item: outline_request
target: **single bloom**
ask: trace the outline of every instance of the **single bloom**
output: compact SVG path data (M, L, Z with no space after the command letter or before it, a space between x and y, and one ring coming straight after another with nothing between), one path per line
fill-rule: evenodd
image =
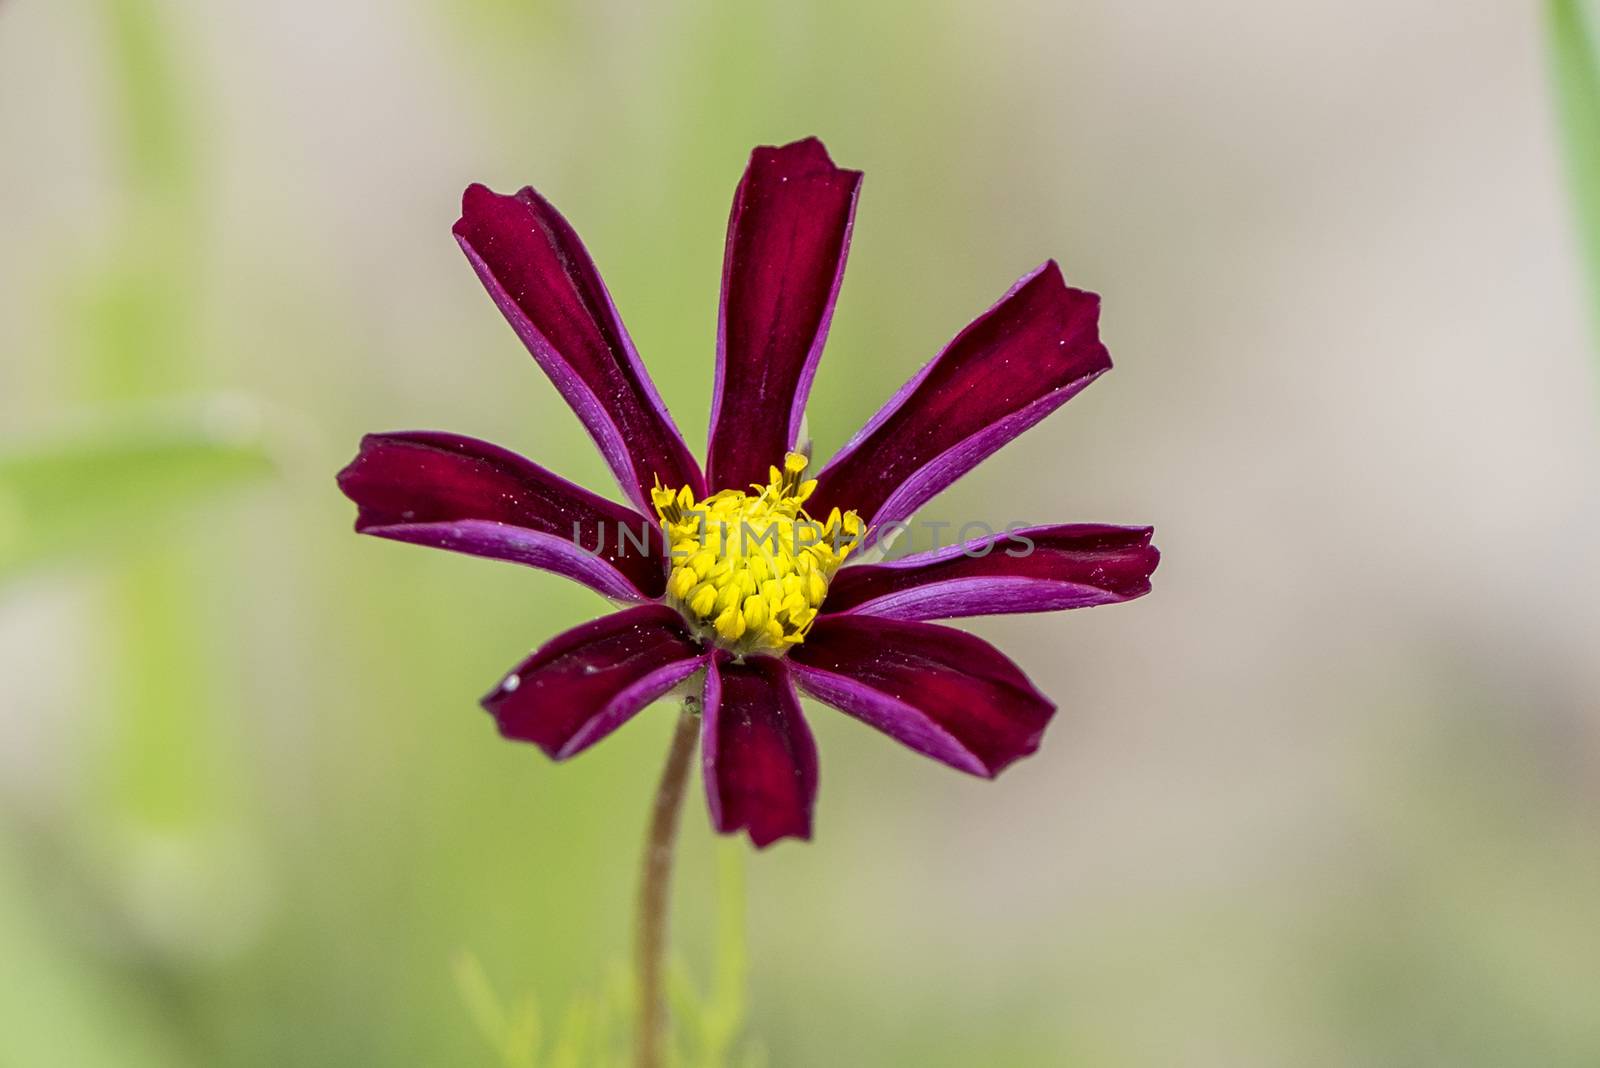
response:
M530 565L563 574L628 607L558 635L517 666L482 701L507 738L533 742L558 761L583 751L668 692L699 675L704 780L714 826L724 834L745 830L758 848L785 837L811 837L818 757L796 690L860 719L928 757L986 778L1035 750L1055 707L1012 661L979 637L928 621L991 614L1052 611L1125 601L1147 593L1158 558L1149 527L1059 524L1006 532L886 562L867 562L923 503L1075 395L1111 366L1098 334L1099 297L1067 285L1053 260L1026 275L898 391L812 479L801 439L804 412L842 279L862 174L835 166L821 142L813 138L754 151L733 199L724 258L709 446L703 471L689 450L642 364L595 265L568 222L533 188L503 196L477 184L466 189L455 236L498 308L587 428L620 484L623 503L598 496L499 446L449 433L412 431L368 435L337 481L358 508L358 532Z

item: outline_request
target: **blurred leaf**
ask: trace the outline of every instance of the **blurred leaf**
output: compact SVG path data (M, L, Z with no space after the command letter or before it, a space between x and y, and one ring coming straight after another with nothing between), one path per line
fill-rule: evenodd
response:
M591 1051L600 1031L598 1018L601 1014L597 1006L597 999L590 995L578 995L569 1005L556 1043L549 1057L549 1068L587 1068L594 1062L584 1055Z
M76 1068L176 1068L191 1062L167 1021L141 998L139 991L107 974L96 962L77 953L58 935L59 918L23 876L20 859L6 835L0 832L0 991L0 1066L26 1068L60 1065Z
M20 569L74 554L118 549L180 515L185 509L270 473L274 466L251 428L249 414L214 401L197 409L97 419L90 425L49 442L35 442L0 450L0 582L14 576Z
M542 1032L542 1023L537 1000L531 992L521 998L512 1009L507 1019L503 1045L506 1063L510 1066L534 1066Z
M675 960L668 973L666 988L673 1042L693 1050L704 1050L708 1044L707 1015L695 985L681 962ZM695 1057L685 1057L686 1063L699 1064Z
M535 1068L541 1029L540 1016L537 1001L531 994L524 996L514 1010L508 1014L477 956L464 950L456 958L454 970L458 991L479 1030L497 1052L505 1068Z
M717 851L717 919L716 952L711 993L706 1012L708 1062L722 1064L743 1027L747 1010L748 956L743 844L737 840L719 841Z
M712 980L708 996L701 997L686 968L676 960L669 974L668 991L672 1006L672 1027L682 1063L700 1068L726 1068L731 1063L742 1065L761 1062L761 1051L752 1045L745 1048L737 1059L732 1059L734 1048L744 1028L747 1010L748 954L746 939L746 899L743 843L734 840L717 842L716 927Z
M759 1068L766 1063L764 1050L753 1042L732 1053L746 1022L748 968L743 844L727 840L717 845L717 926L713 977L709 996L703 997L681 960L673 960L666 987L671 1008L671 1034L667 1063L675 1068ZM540 1057L542 1031L532 995L524 1000L522 1013L508 1013L475 954L464 952L457 957L454 968L458 990L474 1022L507 1068L602 1068L629 1064L630 1026L635 1004L635 987L629 970L616 967L597 991L577 995L570 1003L548 1052Z
M114 101L117 108L115 130L120 135L128 179L141 194L162 196L175 207L194 181L195 167L184 90L169 37L170 32L153 6L141 0L106 0L102 8L117 94Z
M1555 86L1577 211L1580 237L1590 264L1591 306L1600 320L1600 62L1591 9L1583 0L1548 0L1547 11Z

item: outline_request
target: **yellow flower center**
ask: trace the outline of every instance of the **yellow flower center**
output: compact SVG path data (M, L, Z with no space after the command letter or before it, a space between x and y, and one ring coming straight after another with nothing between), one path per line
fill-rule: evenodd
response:
M815 480L801 480L808 461L801 453L787 453L782 470L770 467L768 485L752 484L750 493L726 489L697 502L688 486L675 490L657 485L651 496L670 548L672 566L666 597L702 634L735 653L781 653L803 640L824 600L832 577L866 532L858 514L833 509L825 522L815 521L802 507L817 485Z

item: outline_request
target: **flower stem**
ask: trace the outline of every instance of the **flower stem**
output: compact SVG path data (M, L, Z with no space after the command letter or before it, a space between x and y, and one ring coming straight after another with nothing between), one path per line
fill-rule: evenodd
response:
M699 700L686 696L658 786L642 864L636 932L637 1008L635 1043L635 1068L660 1068L664 1061L663 1053L666 1025L663 975L669 913L669 894L677 827L700 720Z

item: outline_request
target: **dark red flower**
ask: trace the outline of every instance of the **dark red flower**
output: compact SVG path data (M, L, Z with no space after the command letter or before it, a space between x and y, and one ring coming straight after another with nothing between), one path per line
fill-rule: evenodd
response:
M756 845L811 834L818 761L795 687L946 764L987 778L1034 750L1055 709L1014 663L981 639L925 620L1064 609L1124 601L1145 594L1158 559L1149 528L1087 525L1026 528L881 563L858 562L928 499L1069 399L1111 366L1097 331L1099 297L1067 286L1053 261L1028 274L905 385L815 477L806 481L807 457L794 451L844 269L862 174L836 167L816 138L755 150L734 199L726 244L708 461L703 475L652 384L589 255L567 222L532 188L507 196L470 186L454 233L496 304L593 436L629 503L605 500L496 445L433 431L368 435L338 484L358 506L357 531L521 563L564 574L629 607L559 635L523 662L482 701L506 737L534 742L557 761L578 753L693 676L703 674L702 744L708 803L718 831L746 830Z

